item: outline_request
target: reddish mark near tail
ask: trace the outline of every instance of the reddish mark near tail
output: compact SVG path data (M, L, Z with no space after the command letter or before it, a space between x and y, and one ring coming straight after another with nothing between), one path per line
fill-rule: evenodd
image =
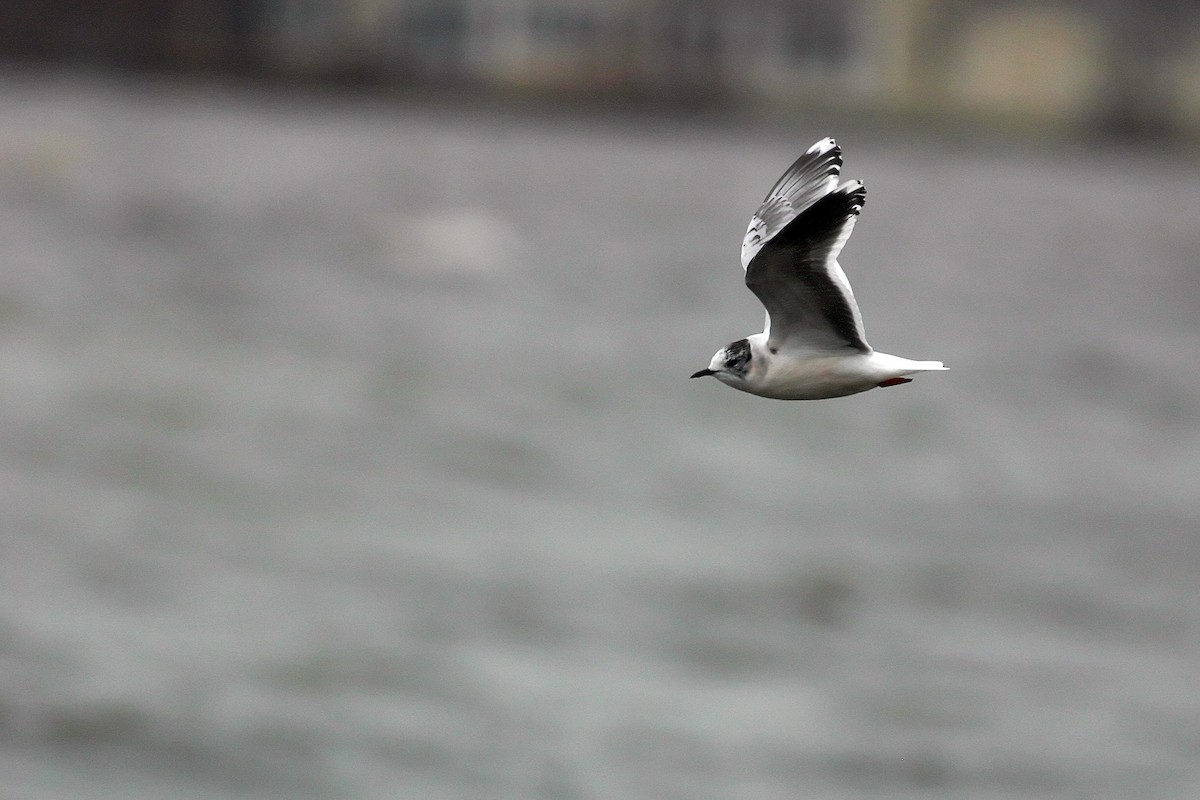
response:
M912 381L912 378L900 377L895 377L886 380L878 384L879 387L887 387L901 385Z

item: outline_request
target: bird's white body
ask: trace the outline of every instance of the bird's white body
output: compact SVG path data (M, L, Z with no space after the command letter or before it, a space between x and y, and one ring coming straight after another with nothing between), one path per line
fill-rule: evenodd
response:
M912 374L947 369L941 362L913 360L876 351L867 344L859 307L837 257L849 237L866 195L861 181L840 182L841 152L832 138L816 142L778 180L752 218L741 248L747 284L768 310L765 331L727 345L714 355L709 366L691 377L711 375L731 387L763 397L786 400L810 400L846 396L878 387L908 383Z
M765 332L746 337L754 353L744 380L719 368L720 354L715 356L710 366L718 380L740 390L767 398L783 400L809 400L833 398L859 393L920 372L948 369L939 361L917 361L881 352L844 354L815 352L806 354L782 352L771 354Z

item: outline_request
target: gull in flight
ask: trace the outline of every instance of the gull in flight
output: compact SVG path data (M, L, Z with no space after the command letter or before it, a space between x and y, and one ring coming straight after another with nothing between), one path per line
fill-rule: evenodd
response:
M914 373L947 369L940 361L916 361L876 351L866 341L861 315L849 283L837 259L865 202L865 186L858 180L839 183L842 152L832 138L825 138L808 149L778 180L752 218L740 251L747 285L767 309L765 330L727 345L714 355L709 366L690 377L713 376L731 387L768 398L798 400L832 398L910 382Z

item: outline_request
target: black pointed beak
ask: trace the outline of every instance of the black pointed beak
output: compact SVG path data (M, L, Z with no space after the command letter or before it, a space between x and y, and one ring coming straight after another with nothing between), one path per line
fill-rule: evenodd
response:
M690 376L691 379L707 376L714 375L717 373L714 370L706 368L699 371Z

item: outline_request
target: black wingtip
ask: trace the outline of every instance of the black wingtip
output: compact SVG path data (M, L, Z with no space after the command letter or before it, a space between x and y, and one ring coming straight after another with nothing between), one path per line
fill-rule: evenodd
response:
M860 180L856 180L848 183L840 187L831 194L835 195L841 192L847 199L847 209L849 213L857 215L861 210L865 204L865 199L866 195L865 184Z
M820 198L783 228L770 242L778 246L794 246L804 242L817 240L826 235L833 229L840 226L848 217L858 215L865 204L866 189L862 182L856 180L844 184Z

